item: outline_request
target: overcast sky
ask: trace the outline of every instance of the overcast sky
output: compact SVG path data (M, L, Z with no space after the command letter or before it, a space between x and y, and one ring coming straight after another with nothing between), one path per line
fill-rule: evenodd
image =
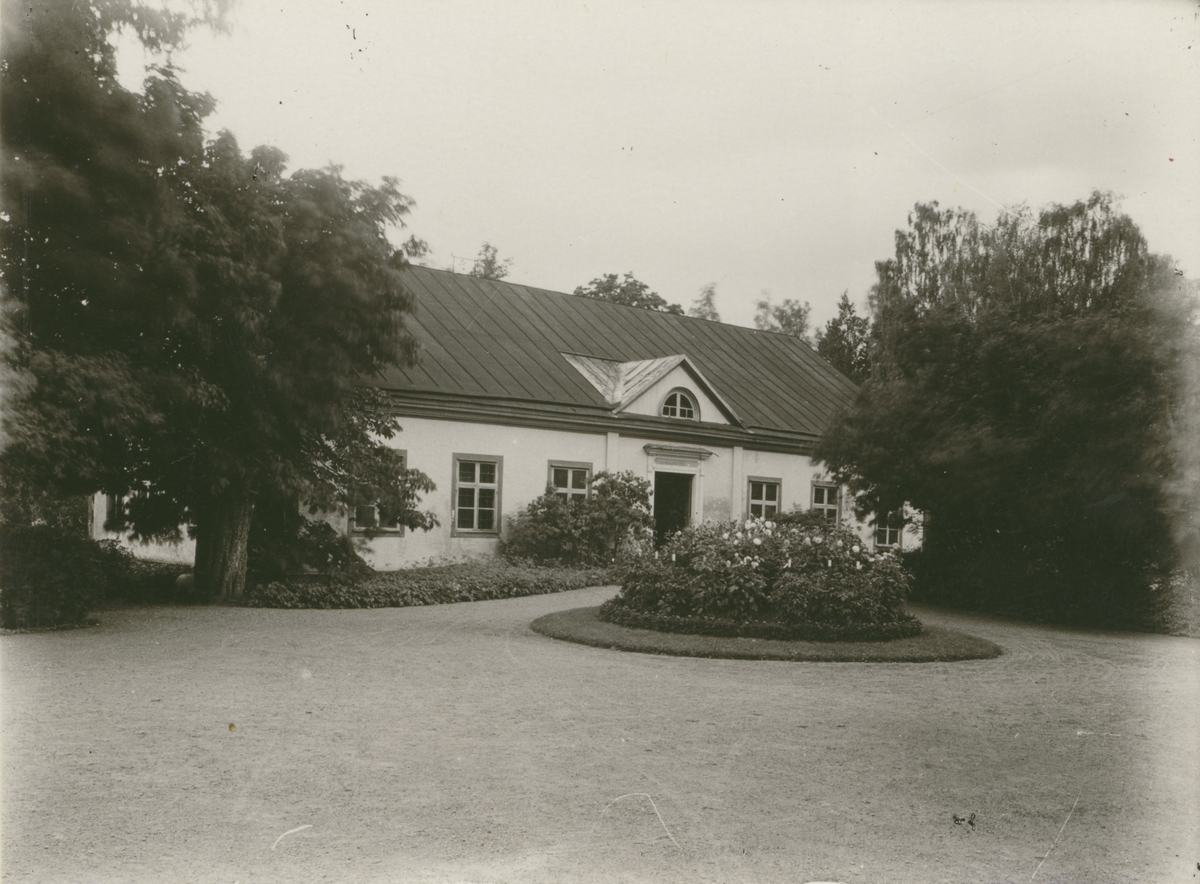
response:
M219 102L210 127L231 129L244 149L270 142L288 154L293 168L339 163L352 178L396 176L418 204L409 226L433 248L427 263L466 270L485 239L514 260L510 280L567 292L603 273L631 271L670 301L689 306L705 283L714 282L723 319L749 325L761 294L812 301L817 322L830 318L843 289L864 309L876 261L892 255L893 232L918 200L971 208L990 221L1000 206L1074 201L1099 188L1117 193L1156 251L1169 253L1188 276L1200 274L1200 2L947 3L722 2L418 3L376 0L240 0L228 35L197 34L177 60L189 88L209 91Z

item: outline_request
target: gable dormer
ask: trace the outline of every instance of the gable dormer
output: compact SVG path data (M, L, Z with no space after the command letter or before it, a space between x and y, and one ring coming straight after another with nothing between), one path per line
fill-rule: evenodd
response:
M650 359L621 362L563 352L563 357L601 393L612 412L727 425L743 426L736 413L719 395L690 360L682 354Z

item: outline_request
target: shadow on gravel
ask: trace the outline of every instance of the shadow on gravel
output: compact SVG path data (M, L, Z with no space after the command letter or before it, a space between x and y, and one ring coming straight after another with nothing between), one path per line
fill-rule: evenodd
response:
M549 614L534 620L530 627L537 633L551 638L607 649L666 655L734 659L822 662L942 662L995 658L1003 653L1002 648L994 643L951 629L926 625L920 635L909 638L875 642L825 642L787 641L674 634L623 627L600 620L597 607L586 607Z

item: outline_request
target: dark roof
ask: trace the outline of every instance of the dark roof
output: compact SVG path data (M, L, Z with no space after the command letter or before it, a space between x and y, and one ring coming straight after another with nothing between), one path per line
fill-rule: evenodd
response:
M537 424L536 414L679 427L679 421L613 413L604 396L563 354L623 362L684 355L737 414L743 426L721 431L699 424L720 436L739 433L810 444L857 394L857 387L817 355L807 344L790 336L636 308L509 283L414 266L405 271L405 284L418 302L414 315L405 320L423 346L417 366L389 370L381 385L395 391L403 412L424 402L430 414L437 407L464 406L481 419L500 420L504 412Z

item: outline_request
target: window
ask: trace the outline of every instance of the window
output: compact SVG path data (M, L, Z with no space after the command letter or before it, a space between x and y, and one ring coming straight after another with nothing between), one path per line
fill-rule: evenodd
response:
M876 548L899 548L901 541L902 519L898 513L889 513L882 517L877 517L875 522L874 543Z
M404 528L399 521L400 513L394 512L388 507L381 505L377 502L371 502L364 501L356 504L352 509L349 528L352 533L362 533L381 534L386 533L403 534ZM400 452L403 467L407 469L407 459L406 452Z
M399 514L379 504L364 504L355 506L353 512L351 530L358 533L368 532L377 533L403 533L403 527L399 522Z
M781 483L779 479L765 479L754 477L749 477L748 511L750 516L768 518L777 514L779 508Z
M662 407L662 416L667 417L692 420L696 419L696 409L692 399L685 391L672 391L666 398Z
M115 531L115 526L119 526L122 522L124 518L124 501L120 495L112 494L107 494L105 497L105 509L104 526L113 525Z
M591 463L586 463L551 461L549 465L549 484L557 495L569 501L586 499L590 493Z
M838 522L838 488L834 485L828 485L814 484L812 490L812 511L821 515L829 522Z
M502 458L495 456L469 455L454 455L453 524L455 534L474 533L499 534L500 528L499 510L502 467Z

